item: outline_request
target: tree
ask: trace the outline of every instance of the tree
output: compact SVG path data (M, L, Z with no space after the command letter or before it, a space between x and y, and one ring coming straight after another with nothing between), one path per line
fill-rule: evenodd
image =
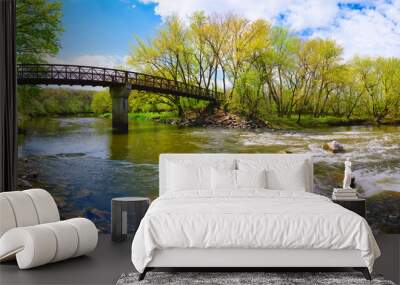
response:
M224 33L226 33L227 40L225 42L225 46L222 51L223 57L221 61L227 73L231 85L230 92L227 99L230 100L234 94L237 81L240 76L240 73L245 73L251 69L253 63L263 54L263 50L268 46L269 24L264 20L250 21L244 18L234 15L228 15L222 24L224 28Z
M378 123L379 123L390 114L397 114L400 106L400 96L399 92L400 84L400 60L395 58L384 58L380 57L375 59L371 58L357 58L354 60L360 83L361 83L364 91L368 96L367 101L367 112L373 116Z
M304 82L300 99L297 106L298 122L299 122L302 114L307 113L312 113L314 117L318 117L323 112L334 85L335 71L340 69L340 61L342 52L342 48L333 41L332 40L312 39L311 40L305 41L299 53L299 62L304 78Z
M266 110L262 107L265 103L264 98L264 83L262 78L255 68L243 73L242 72L237 80L235 95L232 102L233 107L232 109L248 118L253 119L257 119L263 116L263 111Z
M285 28L272 26L264 20L251 21L243 17L232 14L218 15L206 15L202 12L195 12L186 23L176 16L168 18L154 38L147 42L138 39L131 52L129 63L136 69L149 73L211 90L224 91L224 107L253 119L266 119L269 115L288 116L296 114L298 123L303 115L318 117L332 115L349 119L353 116L374 118L378 123L387 118L393 118L400 113L400 102L399 89L400 73L399 58L358 58L345 62L342 58L343 48L332 40L315 38L309 39L302 39ZM196 101L179 98L171 95L162 95L165 103L173 106L182 117L187 108L192 108L196 105ZM149 103L154 102L152 94L142 99Z
M187 31L177 16L172 16L167 19L163 27L158 31L157 36L147 43L146 43L138 38L136 38L137 45L133 47L128 63L146 73L159 76L176 81L182 81L187 84L191 82L189 73L188 75L187 68L192 65L188 61L190 57L189 54L187 42ZM169 95L160 95L167 99L175 106L178 111L179 116L183 116L183 108L180 97Z
M63 30L61 26L61 1L36 0L16 0L16 51L18 63L39 63L46 62L47 57L55 55L60 50L59 38ZM19 117L22 118L44 112L42 107L35 98L40 95L40 88L36 86L18 86L17 90L18 96L17 95Z
M60 49L59 38L63 30L61 26L61 19L62 15L61 10L62 5L60 1L36 0L17 0L16 7L16 41L17 61L21 63L25 62L30 63L42 62L46 61L46 57L56 55Z
M314 80L316 81L315 88L312 103L312 112L314 117L319 117L325 110L326 105L336 82L337 76L342 67L340 63L342 52L342 48L336 44L333 40L313 39L306 42L306 49L310 49L309 60L308 66L312 75L314 75Z
M195 12L190 19L190 27L188 32L190 48L191 50L193 68L187 68L193 78L198 86L208 89L213 89L217 92L218 85L217 81L219 69L221 66L220 53L223 42L223 38L218 25L210 22L210 18L205 16L203 12ZM225 91L225 83L223 80L224 89Z
M327 106L331 114L335 116L340 117L344 116L346 119L350 119L359 108L357 109L361 101L364 96L364 90L359 81L353 62L341 65L341 68L336 70L334 76L329 101L327 102ZM327 113L326 109L323 114Z
M271 46L261 59L262 61L259 69L262 74L264 74L267 91L267 100L275 103L275 110L279 116L290 115L294 107L297 103L300 92L303 85L304 75L300 68L298 57L298 54L301 47L301 43L299 39L290 34L288 30L281 28L272 28L270 37Z

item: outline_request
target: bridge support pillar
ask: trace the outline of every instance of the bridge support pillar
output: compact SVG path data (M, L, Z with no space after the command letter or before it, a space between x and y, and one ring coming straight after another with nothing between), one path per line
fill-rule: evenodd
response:
M112 100L112 125L113 129L119 132L128 133L128 99L130 90L124 86L118 86L116 87L110 87L110 93Z

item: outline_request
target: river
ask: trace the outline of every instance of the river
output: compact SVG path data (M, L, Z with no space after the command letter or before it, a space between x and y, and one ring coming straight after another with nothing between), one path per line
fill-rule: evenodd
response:
M371 127L367 126L337 127L296 131L259 131L201 128L182 128L150 121L130 121L129 134L113 134L111 127L111 120L103 118L39 118L27 122L25 135L20 135L19 144L20 169L29 168L37 174L33 180L32 185L46 188L54 195L64 218L73 217L79 215L88 217L95 221L99 228L104 231L109 231L110 203L112 197L123 196L142 196L157 197L158 189L158 157L160 153L218 152L237 153L282 153L286 152L299 153L311 153L314 157L315 186L316 192L329 197L333 187L340 185L343 175L343 162L346 157L351 157L357 186L362 195L367 197L367 211L368 219L375 232L380 231L400 233L400 126ZM322 150L322 144L336 139L345 146L346 152L342 154L332 154Z

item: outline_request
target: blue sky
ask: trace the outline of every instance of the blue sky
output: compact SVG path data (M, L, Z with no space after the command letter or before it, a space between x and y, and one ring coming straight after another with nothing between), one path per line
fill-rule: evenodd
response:
M276 25L282 25L305 38L317 37L334 39L344 47L344 58L350 58L356 55L379 56L395 56L400 57L400 0L369 0L363 1L353 0L214 0L62 0L64 17L62 21L65 31L61 38L62 49L54 61L59 62L86 64L111 67L123 64L129 52L130 46L134 41L134 34L146 39L153 36L165 17L175 14L186 20L189 15L195 11L201 10L208 14L216 14L233 13L241 15L251 20L263 18Z
M83 60L85 64L91 64L91 60L95 63L102 64L102 61L110 61L103 63L109 66L121 63L126 55L129 53L130 47L134 42L134 34L144 39L153 36L161 22L161 16L154 14L155 4L143 4L136 1L124 0L62 0L63 6L62 10L63 14L62 23L64 30L60 42L62 49L54 61L63 62L72 62L76 63Z
M135 1L107 0L63 0L63 15L62 24L65 30L61 38L61 43L62 49L59 56L68 58L85 54L108 54L124 56L128 53L130 44L134 42L133 34L144 38L152 36L159 25L161 21L161 17L154 14L154 4L143 5Z

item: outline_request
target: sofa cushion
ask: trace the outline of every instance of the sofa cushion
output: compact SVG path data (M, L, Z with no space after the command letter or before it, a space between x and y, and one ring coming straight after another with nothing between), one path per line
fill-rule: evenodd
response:
M6 232L11 229L17 227L15 216L11 205L9 201L4 196L0 194L0 237Z
M39 224L55 222L60 220L60 218L57 206L53 198L50 193L45 190L41 189L29 189L22 192L29 195L33 202L39 219Z
M32 199L23 191L11 191L9 192L5 192L1 193L1 196L8 200L12 210L17 227L30 226L39 224L38 215L34 204Z

